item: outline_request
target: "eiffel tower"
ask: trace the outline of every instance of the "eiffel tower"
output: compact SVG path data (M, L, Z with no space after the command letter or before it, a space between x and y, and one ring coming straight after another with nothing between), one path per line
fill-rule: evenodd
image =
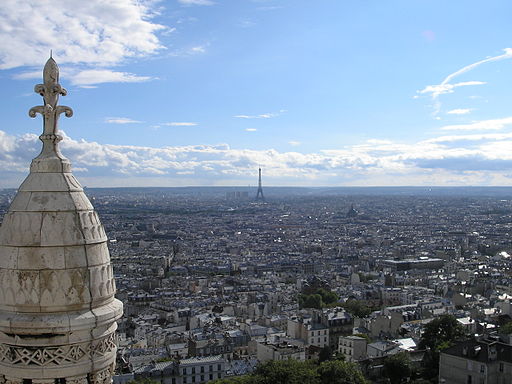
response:
M259 175L258 188L256 198L257 201L264 201L265 199L263 194L261 178L261 168L259 168Z

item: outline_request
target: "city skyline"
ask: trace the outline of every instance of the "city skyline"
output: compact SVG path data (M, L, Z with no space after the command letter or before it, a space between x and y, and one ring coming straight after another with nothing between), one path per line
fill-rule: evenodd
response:
M61 69L61 83L70 93L59 102L75 109L75 117L61 120L63 154L71 159L75 173L83 185L94 187L137 186L256 185L259 166L263 169L264 185L288 186L511 185L512 116L509 111L512 48L506 36L511 30L507 18L512 6L503 0L489 3L453 1L449 5L437 0L422 4L403 1L376 3L325 1L320 4L301 0L257 0L235 1L190 0L133 2L125 0L109 4L101 1L43 3L7 0L0 14L2 43L0 47L0 81L8 96L1 105L0 150L0 188L16 187L26 175L30 161L40 149L41 119L30 120L26 111L42 101L32 88L41 81L42 67L51 50Z

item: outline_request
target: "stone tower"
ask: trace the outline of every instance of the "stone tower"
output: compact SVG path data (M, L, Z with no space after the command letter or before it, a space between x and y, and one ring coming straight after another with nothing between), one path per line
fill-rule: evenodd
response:
M20 187L0 227L0 383L13 384L31 383L80 384L110 383L114 368L117 348L115 335L116 321L122 314L122 303L114 298L115 286L105 232L90 202L72 173L70 162L60 152L58 144L62 139L58 132L57 123L60 113L72 117L72 108L58 105L59 95L66 96L66 90L59 85L59 68L51 57L43 69L44 84L36 85L35 91L43 97L44 105L34 107L28 112L31 117L41 114L44 121L44 132L39 138L43 143L42 152L31 162L30 173Z

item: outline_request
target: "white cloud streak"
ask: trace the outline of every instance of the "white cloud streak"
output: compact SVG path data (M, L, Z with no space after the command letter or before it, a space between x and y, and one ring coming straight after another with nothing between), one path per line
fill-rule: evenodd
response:
M106 118L105 121L106 123L115 124L130 124L141 123L143 122L139 121L124 117L109 117L111 118Z
M512 124L512 117L507 117L505 118L495 119L478 121L467 124L454 125L450 125L439 128L442 130L500 130Z
M447 114L456 115L464 115L468 114L473 110L469 108L460 108L458 109L454 109L446 112Z
M208 6L216 4L214 3L216 2L209 0L178 0L178 2L184 5L190 6L191 5L204 5Z
M171 126L175 127L176 126L180 127L193 126L197 126L198 124L194 122L169 122L165 123L160 124L166 126Z
M483 64L512 58L512 48L505 48L503 54L487 58L468 65L448 75L440 84L427 86L422 90L416 92L420 94L430 94L434 104L434 116L439 113L441 106L439 99L440 94L453 93L454 89L463 86L482 85L487 83L480 81L469 81L452 84L451 83L455 78L470 71Z
M266 113L255 115L241 114L232 116L235 118L246 119L268 119L272 118L277 117L287 111L285 110L281 110L278 112Z
M125 72L118 72L106 69L93 69L76 72L78 73L70 75L72 84L84 87L90 85L94 85L104 83L128 83L143 82L151 80L153 78L146 76L138 76L134 74Z

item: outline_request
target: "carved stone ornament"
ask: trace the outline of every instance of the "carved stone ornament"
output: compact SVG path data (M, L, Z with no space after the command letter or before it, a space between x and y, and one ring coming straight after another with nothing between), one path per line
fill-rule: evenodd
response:
M40 171L53 171L57 162L49 159L60 159L62 167L67 168L64 170L69 171L69 163L61 153L58 147L58 143L62 140L62 136L58 132L58 121L60 114L64 113L67 118L73 116L73 111L70 107L57 105L60 95L67 96L67 91L59 83L59 69L57 64L51 56L45 65L43 72L43 84L37 84L33 90L43 97L44 105L32 107L29 111L29 116L33 118L39 113L43 116L43 133L38 137L43 143L43 147L41 153L32 163L32 167ZM40 164L41 160L50 160L50 163L44 161ZM42 169L44 167L50 169Z
M40 348L34 347L22 347L0 344L0 362L4 362L13 365L31 366L33 365L45 367L48 366L59 366L65 364L71 364L90 359L96 356L103 356L111 352L116 350L116 339L114 333L109 336L94 342L84 343L55 347L44 347Z
M115 366L113 363L112 365L98 372L92 373L90 376L91 381L90 379L91 384L110 384L112 380L112 376L114 373Z

